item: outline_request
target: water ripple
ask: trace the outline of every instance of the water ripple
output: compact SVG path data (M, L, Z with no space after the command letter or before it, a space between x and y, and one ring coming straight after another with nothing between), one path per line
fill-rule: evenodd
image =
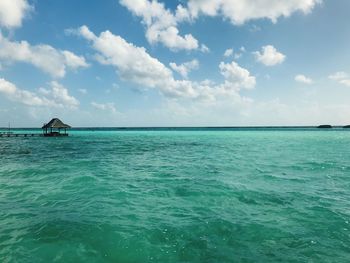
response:
M348 262L350 255L350 160L349 133L307 131L303 132L283 131L236 132L214 131L172 131L92 132L80 131L67 138L1 138L0 146L0 262L216 262Z

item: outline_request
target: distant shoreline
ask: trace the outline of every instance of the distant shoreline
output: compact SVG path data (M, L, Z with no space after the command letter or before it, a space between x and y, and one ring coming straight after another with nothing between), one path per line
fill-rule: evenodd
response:
M246 130L251 129L319 129L323 130L317 126L166 126L144 127L139 127L75 127L70 130L130 130L189 130L208 129L206 130L215 129L242 129ZM35 127L11 127L11 130L41 130L41 128ZM327 128L328 130L335 129L347 129L343 127L347 125L336 125L331 128ZM0 127L0 130L8 130L8 127Z

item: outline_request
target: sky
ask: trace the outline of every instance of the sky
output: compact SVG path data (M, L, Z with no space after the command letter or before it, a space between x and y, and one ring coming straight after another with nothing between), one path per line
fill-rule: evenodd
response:
M76 0L0 0L0 127L37 127L53 118L57 117L74 127L224 126L309 125L327 124L338 125L350 124L350 0L222 0L112 0L96 1Z

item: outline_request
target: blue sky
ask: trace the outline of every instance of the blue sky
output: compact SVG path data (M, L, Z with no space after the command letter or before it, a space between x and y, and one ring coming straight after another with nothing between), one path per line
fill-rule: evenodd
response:
M162 1L136 0L73 1L65 0L1 0L0 5L0 126L7 126L8 122L17 127L38 127L55 116L74 126L190 126L285 125L350 124L350 26L350 2L346 0L217 0Z

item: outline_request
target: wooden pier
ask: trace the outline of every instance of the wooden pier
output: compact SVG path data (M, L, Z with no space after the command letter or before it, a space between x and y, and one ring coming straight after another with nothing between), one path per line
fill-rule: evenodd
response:
M37 133L0 133L0 137L43 137L44 135L45 134Z
M68 136L67 129L68 129L72 128L68 125L63 123L62 121L57 118L53 118L50 122L46 124L42 127L43 133L16 133L11 131L9 125L9 129L5 132L3 128L3 132L0 132L0 137L66 137ZM64 132L60 131L64 130Z
M54 133L40 134L42 133L0 133L0 137L66 137L68 136L67 132L66 134Z

